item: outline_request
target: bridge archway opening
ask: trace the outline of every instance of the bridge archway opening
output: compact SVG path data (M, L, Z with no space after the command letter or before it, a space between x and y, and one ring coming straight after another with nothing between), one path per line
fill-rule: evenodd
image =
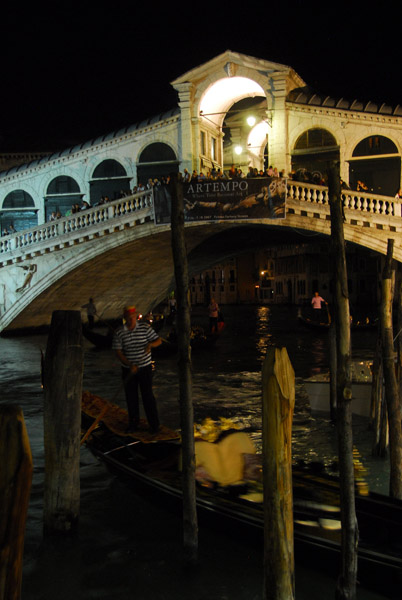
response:
M223 142L224 170L230 169L232 165L241 170L246 174L249 166L264 171L269 165L268 144L268 136L270 129L266 116L267 112L266 97L257 96L245 98L233 104L226 114L223 123Z
M297 179L308 181L319 184L325 180L330 165L333 160L339 160L340 155L339 151L339 147L335 138L330 132L322 128L313 128L307 130L299 136L292 152L292 169L297 175Z
M207 174L205 170L214 167L218 167L228 170L232 164L246 171L249 165L257 164L259 169L264 168L264 150L267 145L267 100L263 88L254 80L244 77L230 77L216 81L202 95L199 105L200 167ZM253 125L248 124L245 119L253 113L256 119ZM254 137L250 139L250 133L255 126Z
M4 199L0 213L0 221L2 234L9 232L11 227L18 231L29 229L36 226L38 221L37 214L38 210L35 206L35 202L30 194L22 189L10 192Z
M179 162L175 153L169 145L161 142L154 142L144 148L139 157L137 165L137 180L138 184L146 185L149 179L156 179L161 180L173 173L177 173L179 170Z
M130 193L130 182L131 178L127 173L124 167L116 159L106 159L96 166L90 181L90 204L95 205L100 202L106 197L110 200L115 200L122 196L122 192L126 193Z
M352 154L352 158L349 162L349 181L353 189L357 189L358 181L363 182L369 191L383 195L394 196L400 187L401 177L401 158L397 148L393 141L384 136L378 135L374 135L366 138L357 144Z
M278 303L303 304L310 306L311 297L317 289L325 298L334 299L334 284L329 235L308 232L291 228L252 224L245 224L231 227L208 237L189 253L189 266L191 301L195 303L204 302L207 294L206 270L210 277L209 285L213 287L213 271L229 260L242 258L236 265L243 282L242 296L248 294L248 300L265 304ZM355 318L361 313L375 314L379 299L378 273L380 272L381 256L375 252L351 241L346 241L346 258L349 277L349 289L351 313ZM219 290L220 283L216 275L216 290ZM218 297L220 292L210 288ZM243 284L248 281L247 287Z
M64 217L71 209L74 204L80 204L82 199L83 194L80 191L79 185L72 177L66 176L58 176L51 181L48 186L45 198L45 217L48 222L52 213L59 213Z

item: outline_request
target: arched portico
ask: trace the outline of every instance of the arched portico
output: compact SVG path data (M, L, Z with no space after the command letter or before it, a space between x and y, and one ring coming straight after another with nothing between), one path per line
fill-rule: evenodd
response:
M158 179L159 181L173 172L178 172L179 163L178 158L173 148L167 143L160 141L153 141L142 149L136 162L137 166L137 182L144 185L151 179Z
M36 207L34 199L30 193L23 189L16 189L9 192L5 197L2 202L0 213L1 232L3 236L7 232L17 231L21 229L28 229L35 226L38 221L38 208Z
M354 147L351 158L349 160L349 183L354 189L359 188L364 189L361 184L366 187L368 191L378 193L384 195L394 196L400 187L401 175L401 158L400 151L395 143L390 137L378 134L374 134L366 137L362 140Z
M259 96L266 99L266 111L264 118L270 124L269 148L270 162L275 163L279 170L290 168L289 158L286 150L288 146L288 129L285 107L286 95L292 89L305 83L290 67L266 61L257 61L246 56L228 51L208 63L208 70L205 65L187 73L171 84L179 92L181 112L181 127L183 168L190 170L199 170L202 165L209 167L223 167L223 146L222 123L227 112L233 104L244 98ZM246 164L251 164L262 151L245 159Z
M89 183L90 187L90 204L95 205L102 202L102 198L107 197L110 201L119 197L124 193L129 193L131 177L121 162L113 158L104 158L94 169Z

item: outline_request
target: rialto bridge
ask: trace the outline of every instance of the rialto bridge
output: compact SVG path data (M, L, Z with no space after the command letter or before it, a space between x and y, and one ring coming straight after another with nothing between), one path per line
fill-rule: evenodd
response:
M341 177L354 191L344 190L345 239L384 254L388 238L395 238L395 258L400 261L401 203L393 197L401 185L402 107L344 98L333 98L313 91L291 67L228 51L170 82L178 95L178 106L161 115L25 164L15 166L0 173L0 217L2 232L13 226L17 232L2 237L0 243L0 330L36 326L49 322L51 312L56 308L77 309L92 295L103 300L96 304L105 317L119 314L122 303L135 300L142 312L152 307L174 287L169 225L154 225L152 192L138 192L139 185L177 171L202 172L207 176L212 168L227 172L232 165L246 173L250 166L262 170L271 165L284 174L297 173L298 182L289 179L286 219L255 219L242 223L227 220L220 222L187 224L186 231L191 271L195 273L223 259L276 239L290 244L302 230L328 236L330 225L325 176L329 163L335 159L340 161ZM69 215L72 205L84 202L92 207L84 212ZM56 221L48 221L53 211L63 215ZM246 124L245 118L253 116L254 124Z
M3 238L0 245L0 330L33 327L49 324L52 310L78 310L91 295L96 298L98 311L105 319L121 314L122 305L135 301L140 311L145 313L166 297L167 292L174 289L170 225L154 225L153 190L144 192ZM300 233L311 232L327 238L330 234L330 215L327 187L289 181L286 219L254 219L243 222L229 220L214 222L196 222L188 224L185 229L190 275L233 256L285 240L289 243L300 241ZM385 255L387 248L387 239L395 239L395 259L402 262L402 249L399 243L402 231L402 222L399 203L392 199L361 193L343 193L345 221L344 232L346 240Z

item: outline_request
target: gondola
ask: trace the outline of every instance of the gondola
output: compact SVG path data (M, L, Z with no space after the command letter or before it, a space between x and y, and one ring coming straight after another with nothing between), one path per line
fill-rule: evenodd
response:
M83 419L84 431L95 421L97 426L86 440L88 447L97 458L106 464L109 470L155 502L162 502L166 510L181 510L181 479L179 469L180 441L176 432L164 428L154 437L145 430L125 435L121 426L116 429L105 419L96 419L96 412L85 407L85 397L94 398L92 394L84 393L83 404ZM294 542L296 562L336 575L339 573L341 540L339 498L339 482L336 474L327 472L322 465L312 464L293 465ZM402 502L382 495L368 492L363 480L356 478L356 509L359 529L358 580L363 587L377 591L390 597L400 588L402 573ZM200 522L225 528L233 534L261 543L264 528L261 483L247 476L244 481L225 486L203 481L201 475L197 484L197 505Z
M215 345L219 337L220 333L205 334L201 327L194 326L191 330L190 344L193 352L198 352L209 349ZM98 349L107 349L112 347L113 334L113 330L109 329L106 333L101 333L83 325L82 329L84 337ZM162 344L152 350L153 356L158 358L175 355L178 350L177 336L173 330L165 338L161 333ZM154 330L159 332L160 328ZM153 324L150 325L154 328Z
M202 327L192 325L190 333L190 343L192 352L197 353L211 348L215 345L219 338L221 332L213 333L205 333ZM153 356L156 358L163 356L176 354L178 350L178 341L176 332L173 328L166 339L162 337L163 344L153 349Z
M319 331L326 332L329 330L330 324L329 320L323 321L317 321L308 317L304 316L299 312L297 317L299 324L314 330ZM362 321L351 322L351 331L358 331L375 330L377 326L377 321L362 320Z
M109 330L107 334L97 332L83 324L82 330L84 337L96 347L96 348L101 349L111 348L112 344L113 335L113 331Z

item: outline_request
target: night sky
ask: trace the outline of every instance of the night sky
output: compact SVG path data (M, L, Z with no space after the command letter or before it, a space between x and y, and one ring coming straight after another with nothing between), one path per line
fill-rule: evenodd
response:
M396 3L384 2L374 8L359 2L342 3L283 1L279 7L267 2L246 3L243 7L220 3L194 4L166 3L161 8L154 2L130 2L117 0L106 2L71 1L16 8L17 3L9 3L2 11L0 25L1 72L0 152L41 150L51 151L70 146L137 122L176 106L178 97L169 83L176 77L228 50L289 65L316 91L330 95L395 104L402 103L402 44L399 32L399 15L393 12Z

